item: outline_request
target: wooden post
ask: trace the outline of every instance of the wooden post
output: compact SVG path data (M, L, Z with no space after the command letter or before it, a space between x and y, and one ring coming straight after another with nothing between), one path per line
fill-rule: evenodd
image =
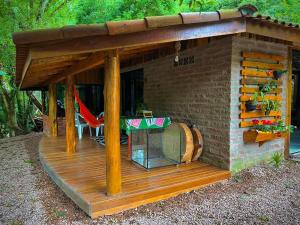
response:
M42 112L45 116L46 114L46 98L45 91L41 91L42 103Z
M48 89L49 99L49 120L50 132L50 136L54 137L57 136L57 114L56 93L56 84L50 84Z
M105 57L105 88L104 92L105 104L105 126L104 126L106 158L106 177L107 195L113 195L117 194L121 192L121 167L120 144L120 66L118 50L110 50Z
M66 151L70 153L74 153L76 148L75 126L75 107L74 103L75 103L73 90L74 82L74 77L70 76L68 76L67 78L66 76L65 93L65 101L66 121Z
M292 99L292 58L292 50L294 50L290 47L289 46L288 53L288 76L286 90L286 122L285 120L286 125L291 125L291 117ZM285 159L288 159L289 157L290 139L290 134L289 132L285 139L285 146L284 155Z

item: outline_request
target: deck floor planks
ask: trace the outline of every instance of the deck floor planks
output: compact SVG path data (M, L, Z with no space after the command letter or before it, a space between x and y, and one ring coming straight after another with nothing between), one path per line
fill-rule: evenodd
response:
M106 183L105 180L105 148L87 137L77 142L77 150L75 154L70 154L65 152L65 137L57 137L51 138L47 137L43 137L39 145L40 159L46 171L60 188L78 205L88 214L92 217L109 214L132 208L144 204L168 198L190 190L196 189L207 185L230 177L230 172L207 164L196 161L189 164L182 164L178 166L170 166L147 170L135 164L131 161L127 160L127 146L122 146L121 150L122 162L121 166L122 170L122 193L116 196L110 197L106 195L105 190Z

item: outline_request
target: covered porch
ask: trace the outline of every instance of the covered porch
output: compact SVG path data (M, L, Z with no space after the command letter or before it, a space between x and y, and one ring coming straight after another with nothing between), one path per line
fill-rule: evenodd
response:
M230 177L230 172L208 164L197 161L187 164L181 164L177 166L169 166L147 170L127 159L127 145L121 145L121 160L122 192L113 196L108 196L106 188L106 157L104 147L100 145L87 137L77 141L76 152L71 154L66 151L66 140L64 136L56 137L48 137L44 136L41 141L39 147L40 160L45 170L56 184L83 210L92 218L103 215L108 215L149 203L161 200L205 186Z
M206 13L183 13L179 15L158 17L149 17L140 20L109 22L105 24L78 26L13 34L17 52L17 73L16 82L22 90L48 90L49 126L50 136L42 139L39 147L40 159L46 171L60 188L81 208L92 217L110 214L170 197L228 178L234 161L246 159L245 153L252 151L240 151L244 146L242 135L243 130L238 126L240 110L239 106L240 52L231 51L239 47L232 47L245 35L255 43L249 43L250 48L259 40L268 38L275 42L288 43L298 42L299 30L265 20L261 17L251 17L256 10L248 5L237 9ZM194 148L193 137L190 138L190 160L182 160L176 165L146 170L127 158L127 146L120 145L121 89L121 73L139 69L149 63L144 80L146 103L150 102L153 110L180 123L193 119L192 125L196 125L204 131L205 145L202 160L191 161ZM75 126L75 109L74 86L79 83L77 75L81 75L85 80L92 78L88 72L94 69L99 69L96 75L104 83L104 125L105 147L88 138L77 140ZM57 99L56 87L59 83L65 85L65 136L58 136ZM228 169L225 170L203 163L205 161ZM189 56L182 51L191 49ZM237 100L235 105L231 105L233 97ZM237 59L238 63L233 65L233 59ZM253 145L256 152L262 152ZM290 117L287 113L287 125ZM237 153L234 159L232 153Z

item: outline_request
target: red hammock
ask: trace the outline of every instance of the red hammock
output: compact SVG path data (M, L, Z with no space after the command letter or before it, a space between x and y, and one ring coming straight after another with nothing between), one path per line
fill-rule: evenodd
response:
M94 128L96 128L100 126L100 125L104 123L104 117L102 117L98 119L93 115L83 103L79 97L78 93L75 86L73 87L74 93L74 95L77 102L79 104L80 112L81 115L88 124L90 126Z

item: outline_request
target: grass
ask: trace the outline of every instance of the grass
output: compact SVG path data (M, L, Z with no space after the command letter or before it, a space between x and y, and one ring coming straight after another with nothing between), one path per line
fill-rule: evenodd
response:
M24 223L22 220L16 219L12 221L11 224L12 225L23 225Z
M257 218L264 223L266 223L270 221L270 218L266 215L262 215Z
M30 165L34 164L33 160L27 159L29 160L24 160L24 163L30 164Z
M238 183L242 182L242 178L239 174L235 174L233 177L234 182Z
M54 210L53 213L56 218L61 218L66 216L66 212L61 210Z
M280 152L276 152L272 155L271 160L271 164L272 164L277 168L279 168L281 166L283 159L283 154Z

